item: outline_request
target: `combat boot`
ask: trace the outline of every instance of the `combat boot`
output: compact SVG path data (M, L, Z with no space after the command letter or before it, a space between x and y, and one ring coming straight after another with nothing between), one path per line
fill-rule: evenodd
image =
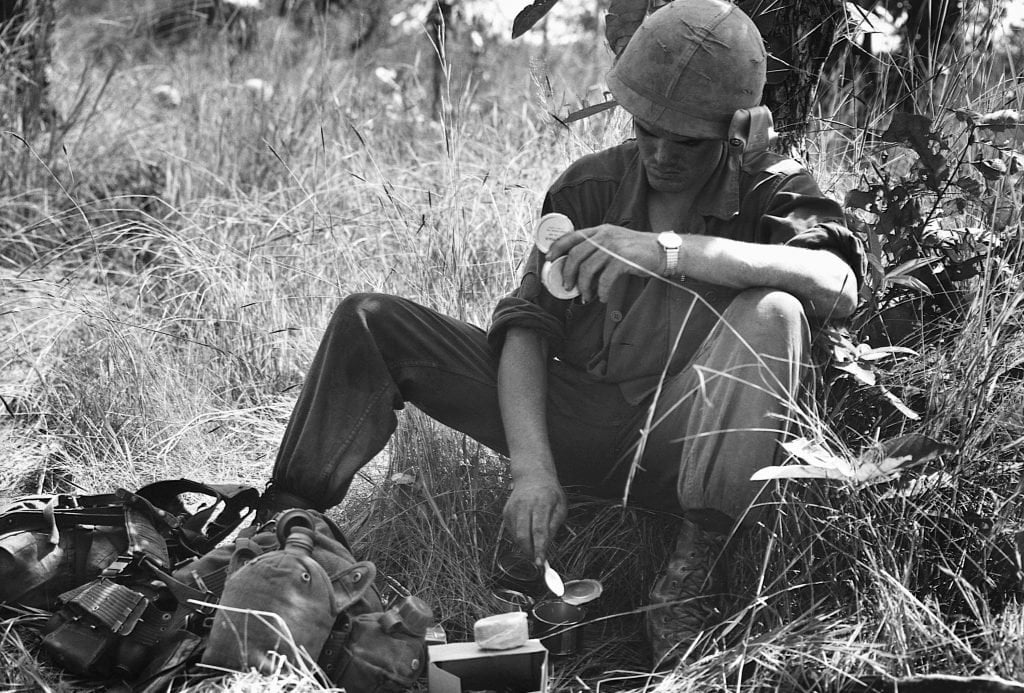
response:
M650 608L646 613L646 632L652 648L655 667L670 666L687 654L700 634L721 620L721 599L726 590L723 554L727 535L705 530L692 521L684 520L673 552L664 571L655 582L650 594Z
M252 524L257 527L266 523L278 512L294 508L320 510L307 500L297 495L278 489L275 484L271 481L258 501L256 513Z

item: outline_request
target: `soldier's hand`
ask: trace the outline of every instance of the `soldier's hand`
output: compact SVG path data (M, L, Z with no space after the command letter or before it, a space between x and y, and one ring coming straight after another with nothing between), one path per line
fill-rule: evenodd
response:
M553 243L546 257L550 262L564 254L567 258L562 269L563 284L566 289L577 286L585 303L596 298L605 303L608 299L612 286L619 277L628 274L643 275L660 274L663 252L654 233L641 232L610 224L603 225L582 229L566 234Z
M565 493L556 477L544 475L522 479L515 482L503 513L505 523L521 550L539 565L546 559L546 552L550 542L565 519L567 506Z

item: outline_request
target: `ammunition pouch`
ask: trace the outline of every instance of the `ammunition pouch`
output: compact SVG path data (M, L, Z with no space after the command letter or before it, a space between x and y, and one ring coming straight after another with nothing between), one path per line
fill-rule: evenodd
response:
M245 652L214 641L213 631L226 612L216 604L233 589L236 601L259 593L258 604L242 606L291 618L300 634L317 619L302 617L333 608L316 643L303 644L329 680L353 693L393 693L411 688L426 666L425 626L433 619L429 607L405 592L387 609L373 583L377 568L367 561L356 561L338 525L316 511L290 510L278 513L268 522L241 530L233 542L221 543L256 506L260 494L248 487L206 485L184 480L158 482L133 493L120 489L111 495L27 497L0 514L0 604L16 603L55 611L42 630L42 650L56 664L77 675L127 682L135 693L163 691L192 665L212 658L227 668L245 668L263 652ZM294 537L288 562L267 555L282 550L293 527L304 526L310 537L308 555L296 564ZM258 564L266 569L294 564L299 582L292 590L285 575L270 589L251 568ZM311 573L322 573L328 599L295 597L306 587ZM186 509L181 497L185 493L202 495L209 503L193 513Z
M253 488L233 485L209 485L184 479L155 482L133 493L121 488L111 494L35 496L22 497L0 513L0 604L14 604L52 610L60 595L102 574L109 576L116 575L134 561L144 560L167 572L178 563L207 552L228 535L255 506L260 494ZM180 495L188 493L205 497L208 504L193 513L186 509Z
M337 624L328 639L317 662L331 681L344 690L356 693L398 693L412 687L425 669L427 661L427 649L425 639L391 627L388 621L391 612L372 612L344 618L348 623Z

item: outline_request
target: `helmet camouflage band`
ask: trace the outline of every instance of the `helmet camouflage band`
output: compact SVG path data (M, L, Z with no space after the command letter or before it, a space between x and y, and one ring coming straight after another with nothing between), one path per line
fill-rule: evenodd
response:
M725 138L733 115L737 110L756 107L760 102L765 81L766 53L762 38L752 20L735 6L725 0L675 0L647 17L633 35L608 74L608 85L617 102L640 121L679 136L714 139Z

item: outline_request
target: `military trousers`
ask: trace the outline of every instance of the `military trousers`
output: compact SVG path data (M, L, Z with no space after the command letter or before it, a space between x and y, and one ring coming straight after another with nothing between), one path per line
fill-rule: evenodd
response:
M762 515L762 504L756 503L762 484L749 481L752 473L778 459L779 443L793 428L801 384L808 379L809 332L800 301L786 292L754 288L737 294L685 370L664 379L659 389L639 404L627 403L616 384L603 383L554 358L549 364L547 420L552 450L561 484L580 493L620 498L631 475L629 502L644 507L686 513L712 527L725 521L753 522ZM355 294L343 299L326 330L295 407L277 455L271 488L313 508L324 509L341 502L356 472L384 448L397 425L396 411L411 403L431 417L502 454L508 454L497 393L498 354L491 351L484 330L399 297L381 294Z

